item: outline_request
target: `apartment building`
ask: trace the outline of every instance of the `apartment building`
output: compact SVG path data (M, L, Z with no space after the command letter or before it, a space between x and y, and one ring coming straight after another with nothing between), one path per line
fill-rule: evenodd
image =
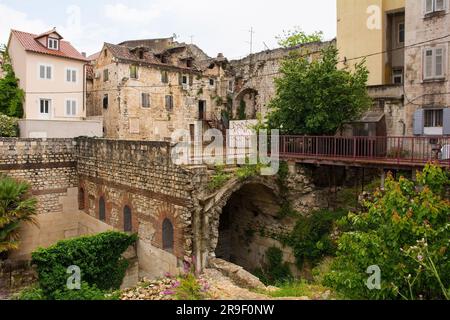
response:
M110 138L139 140L168 141L176 130L185 130L193 136L201 132L200 128L215 128L223 130L221 118L229 88L226 78L226 71L227 60L221 55L212 59L196 46L191 44L178 43L171 38L126 41L116 45L105 43L100 53L93 56L92 89L89 93L89 114L93 116L103 116L105 136Z
M8 49L12 64L21 88L25 91L24 112L24 118L19 122L21 135L25 138L67 138L79 136L102 136L101 122L86 120L85 73L86 58L80 53L54 29L47 32L38 35L16 30L11 31L8 43Z

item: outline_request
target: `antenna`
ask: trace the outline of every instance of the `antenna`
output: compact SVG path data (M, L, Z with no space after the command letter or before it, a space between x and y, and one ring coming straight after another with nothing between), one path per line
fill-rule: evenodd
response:
M253 36L255 33L253 28L252 26L249 32L250 32L250 54L254 53L253 52Z
M193 40L195 36L194 35L190 35L190 40L192 45L193 44Z
M266 49L270 51L271 50L265 42L263 42L263 46L264 45Z

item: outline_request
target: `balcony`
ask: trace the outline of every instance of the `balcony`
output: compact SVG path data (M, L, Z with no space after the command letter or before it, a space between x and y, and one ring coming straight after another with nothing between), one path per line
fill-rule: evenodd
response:
M280 158L303 163L360 166L387 166L391 165L397 167L420 167L431 161L438 161L443 167L450 167L450 137L439 136L435 137L348 137L326 136L282 136L280 139Z

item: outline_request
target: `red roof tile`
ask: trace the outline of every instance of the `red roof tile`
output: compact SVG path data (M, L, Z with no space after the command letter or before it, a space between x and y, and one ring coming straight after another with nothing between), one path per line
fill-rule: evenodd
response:
M36 39L38 35L28 33L15 30L10 31L18 40L27 52L28 51L55 56L83 61L87 61L88 60L72 46L69 42L60 40L60 50L53 50L49 49L44 46L38 41ZM56 32L53 29L52 32Z

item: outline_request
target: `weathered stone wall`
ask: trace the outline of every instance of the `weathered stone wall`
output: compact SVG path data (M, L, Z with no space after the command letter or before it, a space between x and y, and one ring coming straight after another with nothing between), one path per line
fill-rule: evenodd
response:
M38 198L38 213L63 212L67 197L70 196L69 189L77 187L78 182L74 152L75 148L75 142L71 139L50 139L46 140L34 139L22 139L0 138L0 173L5 173L10 176L19 179L27 181L31 184L32 194Z
M231 71L234 75L235 81L235 85L233 99L233 113L236 118L241 101L244 100L246 104L246 110L248 117L252 114L259 113L266 117L268 104L275 94L275 88L274 79L279 75L279 71L282 61L291 53L296 52L312 60L318 57L322 48L331 45L335 45L335 41L320 43L313 43L286 49L282 48L265 51L250 55L240 60L230 61Z
M118 230L124 230L124 210L126 206L131 209L132 219L132 231L139 234L138 254L142 275L155 276L155 272L160 275L170 271L174 272L182 263L183 257L192 255L193 236L192 225L192 213L196 208L194 191L200 181L196 177L196 172L172 164L169 144L163 142L125 141L79 138L77 142L77 154L78 172L80 179L80 194L84 194L84 198L80 200L81 205L90 216L100 219L100 198L104 199L106 206L105 222ZM174 243L172 248L163 248L163 223L165 219L169 220L173 226Z

